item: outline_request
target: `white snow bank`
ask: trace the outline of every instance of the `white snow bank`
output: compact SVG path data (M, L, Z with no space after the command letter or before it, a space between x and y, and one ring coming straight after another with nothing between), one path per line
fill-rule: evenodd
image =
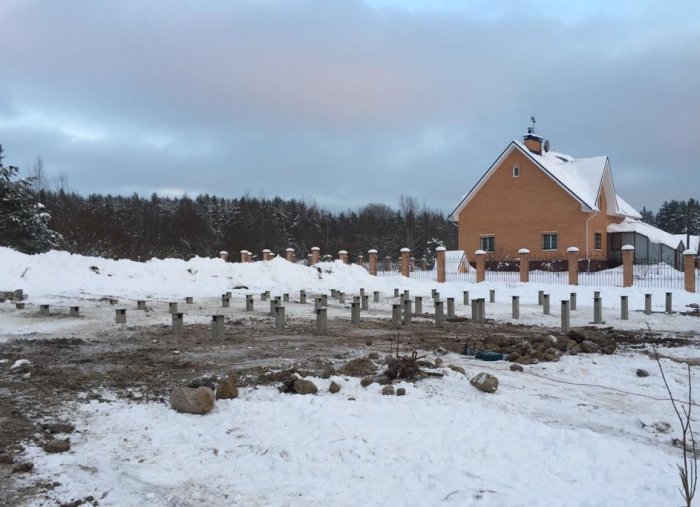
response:
M339 395L328 394L330 380L313 379L319 387L319 396L281 395L273 388L243 389L239 399L219 401L213 412L205 416L177 414L164 404L119 402L76 405L77 433L73 434L71 453L49 455L34 447L27 452L41 478L61 483L48 497L65 502L92 494L103 505L391 505L588 506L679 505L677 465L683 457L670 441L678 433L671 404L648 397L665 398L663 385L650 358L627 355L567 358L559 363L538 364L526 370L540 376L510 372L504 363L484 364L455 355L447 359L467 368L468 377L487 370L500 378L499 390L491 395L478 391L460 374L448 370L445 378L406 384L407 396L382 396L377 383L361 389L358 379L334 378L343 385ZM663 361L672 385L682 391L686 376L682 365ZM603 385L642 396L636 396L599 387L567 384L558 381ZM660 433L651 426L659 422L673 425L671 434ZM650 370L651 376L640 380L634 373L639 366Z

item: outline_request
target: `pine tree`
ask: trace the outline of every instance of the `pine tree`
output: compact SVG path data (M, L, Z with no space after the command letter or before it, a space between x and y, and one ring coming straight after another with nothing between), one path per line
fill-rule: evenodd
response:
M32 189L34 182L32 178L18 178L18 168L14 166L3 166L2 146L0 144L0 246L7 246L26 253L39 253L58 246L61 237L49 228L49 222L51 218L44 205L36 201Z

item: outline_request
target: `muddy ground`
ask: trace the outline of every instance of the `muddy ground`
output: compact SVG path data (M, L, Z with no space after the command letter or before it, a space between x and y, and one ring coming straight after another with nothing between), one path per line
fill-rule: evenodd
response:
M283 333L272 331L272 320L247 318L226 320L225 338L219 342L211 341L209 325L187 325L181 337L173 336L169 326L133 327L100 332L91 337L20 338L0 345L0 358L6 361L0 371L0 452L15 457L15 464L21 460L18 456L25 442L34 442L40 445L50 438L51 428L46 424L70 421L62 407L67 403L88 399L102 400L101 393L108 391L135 401L167 401L170 388L199 378L222 375L234 370L239 376L239 387L277 383L292 369L305 374L319 375L330 366L339 367L352 358L378 352L381 358L395 350L398 341L400 353L407 354L415 350L429 358L445 351L462 352L466 342L478 349L495 349L508 353L524 340L535 341L551 334L563 341L568 339L557 330L490 322L480 324L469 321L448 322L446 329L437 329L430 319L417 319L397 332L385 321L366 321L356 327L345 321L330 320L328 336L315 336L313 321L290 322ZM600 328L575 329L579 335L602 346L613 343L617 349L646 347L650 340L669 346L690 344L692 337L677 336L673 338ZM0 505L17 505L54 486L35 482L30 486L21 486L14 479L21 474L12 472L12 465L0 464ZM13 370L8 367L21 358L31 362Z

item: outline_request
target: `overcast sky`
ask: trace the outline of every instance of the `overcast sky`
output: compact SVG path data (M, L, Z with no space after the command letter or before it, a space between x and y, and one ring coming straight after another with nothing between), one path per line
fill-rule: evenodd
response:
M429 206L450 212L512 139L520 139L534 112L539 133L549 138L553 149L576 157L609 155L618 193L634 205L657 208L664 200L700 197L700 4L697 0L664 2L639 0L562 2L527 1L373 0L69 1L1 0L0 5L0 136L7 162L28 171L40 155L49 173L67 173L70 187L80 193L199 194L311 198L334 211L379 201L396 207L400 194L410 194Z

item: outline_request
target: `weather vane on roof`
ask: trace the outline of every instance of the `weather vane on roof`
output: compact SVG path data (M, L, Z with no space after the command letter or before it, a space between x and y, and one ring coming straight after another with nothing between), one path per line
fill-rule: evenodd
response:
M532 133L535 133L535 129L536 119L534 113L533 114L530 118L532 125L531 124Z

